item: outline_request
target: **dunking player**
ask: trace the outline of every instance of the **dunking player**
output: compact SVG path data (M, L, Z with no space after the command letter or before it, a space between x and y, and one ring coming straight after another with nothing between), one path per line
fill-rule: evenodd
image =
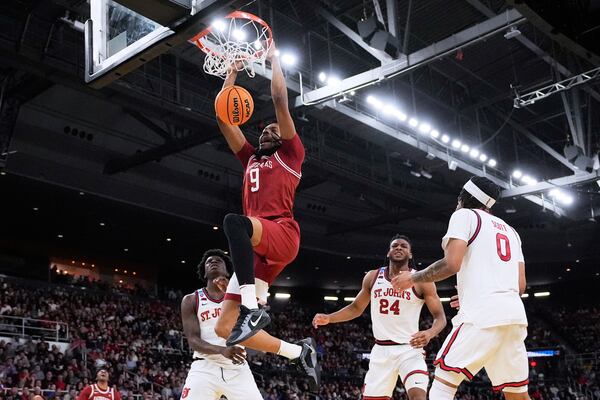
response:
M460 309L453 321L453 329L437 355L435 378L428 397L432 400L448 400L453 399L459 385L465 378L470 379L484 367L496 391L503 391L507 400L530 400L527 393L528 377L528 363L524 340L527 334L527 319L520 295L525 289L525 267L520 238L516 231L503 220L492 215L489 211L499 197L501 189L486 177L473 177L464 186L459 195L457 208L450 219L448 230L442 241L445 257L425 269L416 273L403 272L393 279L392 285L400 291L418 283L439 281L456 274Z
M97 371L96 378L96 384L88 385L82 390L76 400L90 400L88 399L97 400L120 400L121 398L120 392L113 387L109 387L109 374L107 368L101 368Z
M218 337L215 332L214 328L221 312L221 305L229 279L234 270L230 259L222 250L213 249L205 252L198 268L198 274L201 280L206 283L205 287L185 296L182 300L181 307L181 314L184 331L190 348L194 350L193 361L182 392L181 399L200 400L218 400L224 395L230 400L263 400L245 358L245 350L238 346L229 347L225 345L225 339Z
M410 272L413 265L411 243L408 237L396 234L391 240L387 256L389 261L388 266L368 272L363 279L362 288L352 303L344 308L331 314L316 314L313 320L313 327L348 321L361 316L370 301L373 332L376 342L371 353L369 369L366 375L362 399L367 400L382 400L391 398L399 376L411 400L425 400L429 381L427 368L422 348L446 326L445 314L436 290L435 283L419 283L403 291L393 290L390 280L402 271ZM434 319L430 329L419 332L419 318L423 304L426 304Z
M295 361L312 378L313 390L320 380L314 340L310 338L303 339L299 345L286 342L271 336L262 330L270 321L268 314L258 307L257 297L262 304L266 303L268 287L285 267L296 257L299 248L300 236L299 226L293 217L292 211L296 189L301 177L301 168L304 158L304 150L288 108L287 88L278 57L273 43L269 53L272 69L271 91L277 122L267 125L260 136L258 149L250 145L238 127L225 124L217 118L218 125L230 148L241 162L245 170L242 193L244 215L229 214L225 217L223 225L229 244L235 271L227 289L221 317L215 329L218 335L227 339L227 344L232 345L240 343L252 349L279 354ZM228 87L235 83L237 72L232 67L222 87Z

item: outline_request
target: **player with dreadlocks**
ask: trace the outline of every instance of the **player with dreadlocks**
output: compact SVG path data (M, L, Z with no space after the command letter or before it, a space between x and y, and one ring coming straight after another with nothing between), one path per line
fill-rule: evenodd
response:
M205 286L184 297L181 306L183 328L190 347L193 351L193 361L182 392L181 399L204 400L216 400L224 396L232 400L263 400L261 396L247 362L245 348L238 346L226 346L226 340L215 333L215 326L221 313L221 306L233 268L231 260L224 251L217 249L212 249L205 252L201 261L198 266L198 276Z

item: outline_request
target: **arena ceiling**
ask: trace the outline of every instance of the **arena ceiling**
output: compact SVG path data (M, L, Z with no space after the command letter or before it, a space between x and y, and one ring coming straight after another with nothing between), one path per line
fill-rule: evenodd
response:
M87 2L79 0L8 1L0 4L0 71L4 88L1 134L13 133L1 186L7 224L25 241L31 230L21 228L34 223L38 245L45 241L53 251L92 253L96 256L159 264L163 268L176 265L179 259L197 257L201 248L225 245L221 232L212 230L227 212L239 211L241 171L217 131L212 114L212 102L222 82L202 73L202 56L193 45L183 44L99 91L85 86L83 78L83 35L59 18L83 21L88 17ZM579 137L588 156L598 153L600 90L597 80L520 109L513 108L514 96L598 66L563 43L554 40L529 21L515 23L519 34L507 40L504 29L473 41L411 70L358 91L347 102L329 101L319 105L295 108L297 127L308 151L295 211L303 232L303 250L284 284L312 285L316 266L322 279L317 286L356 286L364 272L382 259L388 238L398 231L412 236L423 264L440 256L439 242L461 186L473 174L461 167L451 171L447 159L432 156L389 134L399 132L419 143L428 141L409 129L392 124L366 102L369 94L396 106L498 160L496 168L486 165L486 174L507 183L516 168L540 181L575 176L572 165L564 160L563 147ZM271 24L280 49L296 54L297 63L286 71L293 99L300 71L308 88L323 87L317 76L322 72L343 79L381 66L381 60L340 30L340 24L355 30L358 19L374 13L372 1L307 1L253 1L244 9L259 14ZM597 245L598 185L591 179L567 189L575 201L560 216L520 196L503 198L495 211L521 231L534 279L539 283L557 279L579 259L583 276L593 276L600 254ZM512 9L505 1L453 0L397 1L396 19L401 54L414 54L461 32L503 16ZM256 102L255 121L245 129L254 140L261 122L272 118L268 78L240 79L240 84L250 89ZM168 230L186 239L176 250L149 245L153 251L123 254L122 248L145 248L144 243L161 243ZM37 190L57 205L40 223L29 219ZM481 169L482 165L449 148L442 152L472 168ZM118 221L110 235L95 231L101 217ZM62 223L75 241L56 241L56 228ZM86 199L96 199L88 205L81 204L80 190ZM12 234L3 229L5 244ZM385 16L387 1L380 1Z

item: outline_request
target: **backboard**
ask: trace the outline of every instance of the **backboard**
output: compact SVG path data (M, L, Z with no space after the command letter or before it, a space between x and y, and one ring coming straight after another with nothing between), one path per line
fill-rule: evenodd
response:
M100 88L110 83L177 45L186 41L206 26L205 20L207 21L219 12L224 13L233 1L201 0L90 0L90 18L85 25L85 81L93 87Z

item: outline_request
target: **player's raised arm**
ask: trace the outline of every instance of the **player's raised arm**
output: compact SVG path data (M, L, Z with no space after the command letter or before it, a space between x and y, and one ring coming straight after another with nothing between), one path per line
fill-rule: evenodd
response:
M415 333L411 338L410 343L413 347L420 348L425 347L431 339L437 336L445 327L447 323L445 313L439 297L437 293L436 285L433 283L424 283L417 285L422 292L422 296L429 311L433 317L433 321L432 325L429 329Z
M370 302L370 294L373 283L377 273L377 270L373 270L368 273L365 276L362 283L362 287L360 291L353 302L340 310L330 314L316 314L313 320L313 326L316 328L322 325L326 325L330 323L338 323L348 321L357 318L363 313Z
M296 134L295 126L289 110L287 88L284 76L281 67L279 57L275 55L276 50L274 42L269 49L269 56L271 63L272 72L271 89L271 94L275 109L276 117L279 126L279 130L282 139L287 140L292 139Z
M245 362L245 352L243 348L234 346L232 347L226 347L210 344L201 338L200 326L195 308L196 302L195 294L188 294L182 299L181 308L182 323L184 332L190 348L195 351L205 354L220 354L232 360L234 364L241 364Z
M246 139L243 134L241 130L238 126L226 124L220 120L218 116L216 117L219 128L221 132L225 138L230 148L234 154L237 154L243 147L246 142ZM237 77L237 72L236 68L231 67L225 80L223 85L223 89L234 85Z

